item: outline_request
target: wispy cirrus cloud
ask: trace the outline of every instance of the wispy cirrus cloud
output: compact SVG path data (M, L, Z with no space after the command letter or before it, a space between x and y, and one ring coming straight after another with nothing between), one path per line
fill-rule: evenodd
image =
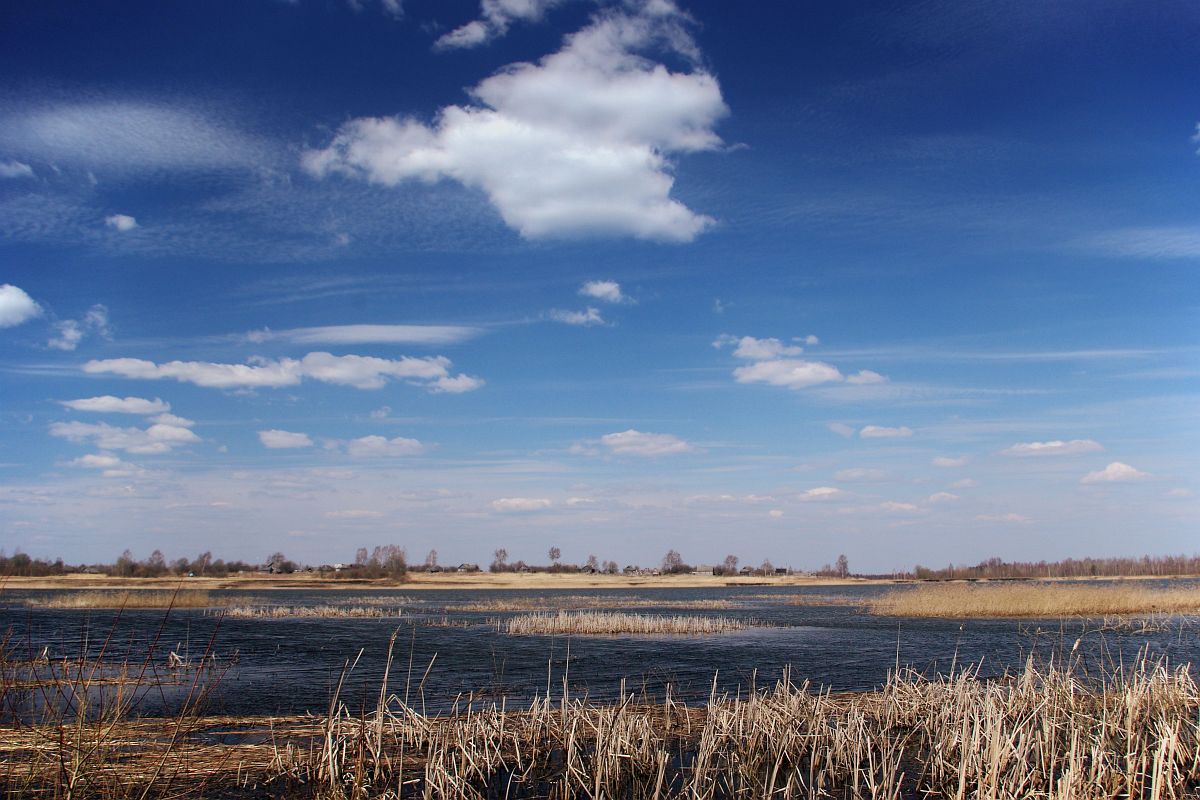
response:
M1078 439L1074 440L1062 440L1038 441L1015 444L1000 451L1002 455L1014 457L1069 456L1103 451L1103 446L1098 442L1088 439Z
M314 442L307 434L276 429L258 431L257 435L261 444L268 449L296 449L314 447Z
M246 340L256 343L279 341L297 344L394 344L439 345L457 344L479 336L484 332L482 328L459 325L377 324L346 324L277 330L263 329L245 334Z

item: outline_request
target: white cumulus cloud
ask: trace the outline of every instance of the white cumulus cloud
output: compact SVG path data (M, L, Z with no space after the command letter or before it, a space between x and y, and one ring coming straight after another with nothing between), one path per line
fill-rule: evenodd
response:
M867 425L859 430L859 434L860 438L907 438L913 436L913 431L907 426L892 427L873 425Z
M1129 465L1121 462L1111 462L1102 470L1090 472L1080 479L1081 484L1097 484L1123 482L1135 482L1145 480L1153 476L1148 473L1140 471Z
M121 413L142 415L163 414L171 410L170 404L158 398L150 399L135 397L126 397L122 398L110 395L99 396L65 401L61 401L62 406L78 411L101 413Z
M349 441L346 448L348 455L355 458L368 458L401 457L420 455L426 452L426 447L419 440L402 437L396 437L391 439L378 435L371 435L354 439Z
M798 358L804 351L802 346L771 337L767 338L722 334L712 343L715 348L733 347L733 357L753 362L736 368L733 374L738 383L761 383L793 389L803 389L824 384L839 383L863 385L887 382L887 377L871 370L862 370L850 375L843 374L837 367L821 361Z
M42 309L25 291L15 285L7 284L0 284L0 328L14 327L42 315Z
M587 326L604 325L605 321L597 308L589 307L583 311L573 311L554 309L549 312L549 318L561 323L578 326Z
M1040 442L1017 443L1001 451L1002 455L1018 457L1073 455L1102 451L1104 448L1097 441L1085 439L1069 440L1070 441L1056 440Z
M54 326L57 335L48 340L47 345L52 348L67 351L74 351L82 340L89 335L96 335L106 339L111 338L108 308L100 303L92 306L80 320L68 319L57 321Z
M728 112L716 79L696 64L695 45L686 29L687 19L667 0L601 13L583 29L567 37L562 49L534 63L510 64L471 89L472 105L442 107L431 125L409 117L358 118L343 124L327 148L305 152L302 166L317 178L338 173L393 187L407 181L435 182L446 178L483 191L506 223L527 238L602 235L621 235L673 241L691 241L712 222L671 197L673 156L719 148L721 141L712 128ZM662 49L693 64L689 71L675 72L643 54ZM482 41L489 35L485 24L478 22L454 34L461 43Z
M122 214L114 214L105 218L105 224L109 227L121 232L127 232L135 229L139 226L136 220L133 216Z
M307 434L299 432L292 432L275 429L258 431L258 437L262 445L269 449L290 449L311 447L315 444Z
M617 304L631 302L630 298L623 293L619 284L615 281L599 280L585 282L577 292L582 296L588 297L605 302Z
M941 504L953 502L958 500L959 496L949 492L937 492L929 496L928 502L932 504Z
M803 501L818 501L831 500L845 494L843 490L833 487L822 486L808 489L800 493L799 499Z
M57 422L50 425L50 435L77 443L87 443L104 450L120 450L137 454L164 454L177 447L200 442L199 437L186 427L154 423L145 429L131 427L127 428L111 426L105 423Z
M530 512L544 510L550 508L552 504L550 499L545 498L507 497L494 500L491 505L494 510L501 512Z
M453 392L469 391L483 385L483 380L466 376L451 376L448 369L451 362L445 357L403 357L392 359L355 355L335 356L326 352L312 352L300 359L284 358L276 360L254 357L244 364L185 361L158 363L142 359L124 358L88 361L83 368L88 374L115 374L127 378L153 380L170 379L211 388L277 388L297 385L304 379L363 389L380 389L391 379L410 381L434 391Z
M607 434L600 438L600 444L616 455L630 455L646 457L653 457L691 452L696 448L688 442L671 434L640 432L633 428L625 431Z

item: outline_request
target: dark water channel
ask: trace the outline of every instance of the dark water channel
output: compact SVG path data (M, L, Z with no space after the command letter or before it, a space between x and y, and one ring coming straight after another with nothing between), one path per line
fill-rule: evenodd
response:
M467 697L522 706L537 694L568 692L600 699L619 697L623 679L626 691L698 701L708 697L715 680L718 693L737 693L774 683L789 667L794 684L805 681L837 691L870 689L883 683L897 664L933 673L950 671L952 664L978 664L985 677L1020 668L1032 652L1039 660L1068 654L1082 634L1076 653L1095 663L1131 664L1142 650L1175 663L1200 663L1200 620L1183 617L1150 631L1100 630L1100 621L901 619L868 615L853 603L883 589L876 587L745 587L710 589L637 589L542 591L323 590L319 591L213 592L278 605L358 605L355 598L395 596L405 615L399 618L224 618L196 609L123 611L46 609L26 602L48 592L5 592L0 598L0 630L8 632L11 658L32 658L47 649L52 658L94 657L107 645L107 655L139 664L154 641L153 665L163 669L172 650L195 662L212 643L221 675L208 710L216 713L251 714L322 713L347 662L358 661L345 680L341 698L352 708L373 706L378 697L389 638L399 629L388 690L433 713ZM455 609L461 603L558 594L629 597L664 601L729 600L736 606L716 610L635 606L630 612L725 616L755 621L763 626L714 636L658 637L511 636L498 631L495 622L521 612L467 612ZM181 691L178 687L145 695L142 714L168 710ZM800 593L842 602L793 605L785 600Z

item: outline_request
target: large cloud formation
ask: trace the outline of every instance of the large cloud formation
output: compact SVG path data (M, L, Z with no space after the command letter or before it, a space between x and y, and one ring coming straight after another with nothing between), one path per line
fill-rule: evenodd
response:
M235 364L189 361L173 361L160 364L143 359L123 358L88 361L82 369L89 374L113 374L136 379L171 379L210 388L277 388L297 385L304 379L363 389L379 389L386 385L388 379L398 379L416 383L434 392L461 393L482 387L484 380L463 374L451 376L449 372L450 360L444 357L404 357L392 359L355 355L336 356L326 352L311 352L300 359L284 358L276 360L254 358L245 364Z
M720 147L713 125L728 113L717 80L698 64L698 49L687 30L688 18L670 2L658 1L599 13L587 26L566 38L563 48L535 63L511 64L471 89L472 105L443 107L431 125L405 116L354 119L343 125L327 147L304 153L303 167L318 178L338 173L389 186L412 180L428 182L450 179L483 191L508 225L527 238L614 234L673 241L691 241L713 221L669 197L673 184L671 156ZM660 52L689 63L689 72L675 72L644 54Z

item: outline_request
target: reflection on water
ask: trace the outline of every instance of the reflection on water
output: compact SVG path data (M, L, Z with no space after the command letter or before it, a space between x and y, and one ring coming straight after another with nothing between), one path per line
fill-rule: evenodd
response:
M298 606L387 602L390 595L405 614L399 618L234 619L216 617L194 609L163 611L55 610L24 606L24 600L47 592L5 592L0 622L16 658L35 657L47 647L53 657L94 658L105 647L107 656L140 663L151 641L163 665L172 651L187 661L201 658L210 647L228 668L213 699L212 711L231 713L291 713L323 710L347 663L356 661L341 694L351 709L376 703L390 635L399 630L388 689L431 712L447 708L458 698L494 699L520 706L537 694L568 692L600 699L619 697L623 681L625 690L657 697L668 691L680 699L703 700L713 691L735 693L774 682L789 665L794 679L837 691L869 689L882 683L896 664L945 673L955 664L979 664L985 677L1022 665L1032 651L1043 657L1074 652L1098 662L1130 664L1141 648L1177 663L1200 661L1200 642L1194 618L1149 631L1097 630L1097 623L1049 620L916 620L870 616L854 603L886 587L754 587L709 589L635 589L520 592L520 597L612 597L638 613L656 613L649 601L668 603L659 613L714 615L751 620L763 626L706 637L620 637L510 636L498 632L495 623L514 611L461 611L459 605L515 598L512 591L273 591L267 599L272 604ZM143 714L173 701L169 688L147 696ZM731 607L684 609L682 603L717 599L735 601ZM827 598L831 604L794 605L785 601L798 593Z

